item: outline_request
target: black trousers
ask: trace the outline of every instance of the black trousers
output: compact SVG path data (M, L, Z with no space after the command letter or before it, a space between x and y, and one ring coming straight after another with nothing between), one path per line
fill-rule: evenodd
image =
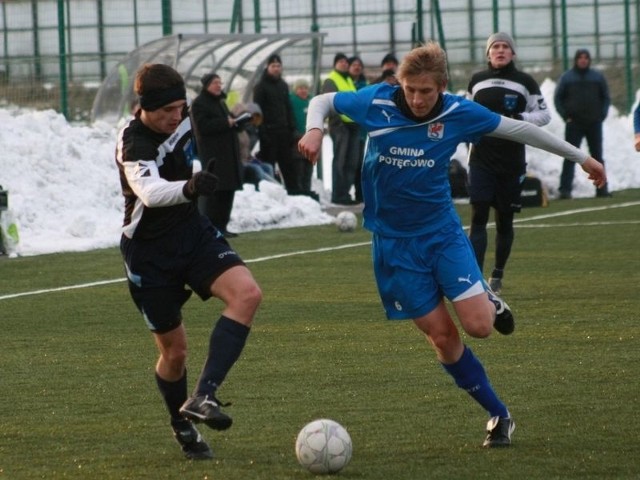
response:
M583 124L573 121L566 123L565 134L565 140L579 149L582 142L585 137L590 155L598 161L604 164L603 155L603 143L602 122L596 122L588 124ZM560 180L559 190L561 194L570 195L574 178L575 167L576 163L565 159L563 165ZM606 185L602 190L604 192L608 191Z

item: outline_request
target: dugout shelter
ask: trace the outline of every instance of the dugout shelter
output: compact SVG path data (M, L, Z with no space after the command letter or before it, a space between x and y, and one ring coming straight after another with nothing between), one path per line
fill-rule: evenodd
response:
M229 106L239 101L246 103L252 100L253 87L262 75L267 59L272 53L279 53L283 62L283 74L289 83L298 78L306 78L314 87L319 85L321 55L324 33L307 33L302 34L180 34L163 37L136 48L112 68L98 89L91 111L91 122L100 121L116 125L124 118L129 117L136 104L137 98L133 90L133 84L136 72L144 63L161 63L173 66L185 79L189 96L193 99L201 89L200 77L206 73L215 72L222 78Z

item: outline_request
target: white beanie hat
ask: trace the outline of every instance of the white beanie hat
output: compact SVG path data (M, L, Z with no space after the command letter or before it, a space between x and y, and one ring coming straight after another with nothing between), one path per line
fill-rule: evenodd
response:
M498 32L493 34L488 38L485 53L488 57L490 47L496 42L504 42L508 44L514 55L515 53L515 44L512 38L508 33L502 32Z

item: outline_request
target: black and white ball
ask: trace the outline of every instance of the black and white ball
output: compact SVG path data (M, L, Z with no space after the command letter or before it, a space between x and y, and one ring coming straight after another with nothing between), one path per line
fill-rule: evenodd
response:
M340 232L350 232L354 231L357 226L358 221L357 217L353 212L349 211L341 211L336 217L335 222Z
M330 474L339 472L350 462L352 454L352 441L346 429L336 421L328 419L317 419L304 426L298 434L295 445L295 451L299 464L314 474Z

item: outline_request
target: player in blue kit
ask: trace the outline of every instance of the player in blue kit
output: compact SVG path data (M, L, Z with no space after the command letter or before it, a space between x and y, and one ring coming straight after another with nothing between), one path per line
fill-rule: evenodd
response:
M495 393L480 361L464 343L444 301L449 300L464 331L472 337L482 338L490 335L493 325L500 333L509 334L514 330L513 316L507 304L491 291L482 276L473 251L452 201L448 176L450 160L460 142L475 143L484 135L509 139L541 148L579 163L596 186L604 185L606 177L602 164L569 144L533 125L504 117L462 97L446 94L447 78L446 54L436 42L430 42L406 54L397 73L399 87L383 83L352 92L329 93L317 96L311 102L307 119L307 132L299 143L299 150L313 162L317 160L322 144L324 120L331 111L347 115L367 130L369 136L362 173L364 205L364 227L373 233L372 252L377 285L388 319L412 319L436 351L438 359L459 387L467 391L490 415L484 447L509 446L515 425L506 406Z

